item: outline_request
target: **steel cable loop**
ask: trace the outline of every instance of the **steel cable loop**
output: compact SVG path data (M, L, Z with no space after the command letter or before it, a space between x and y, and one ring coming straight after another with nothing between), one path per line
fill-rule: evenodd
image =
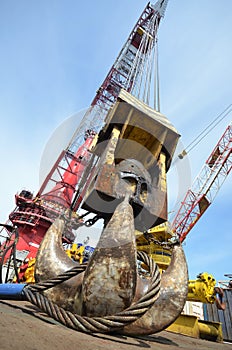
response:
M38 283L34 285L30 285L30 290L34 291L35 292L41 292L45 290L49 289L71 278L84 271L85 271L87 264L80 264L62 274L59 275L51 279L44 281Z
M138 259L145 263L148 266L150 275L150 285L145 295L126 309L114 315L99 317L90 317L77 315L63 309L48 299L47 297L39 293L43 290L50 288L55 285L55 282L61 283L71 277L81 271L80 267L84 268L83 266L79 266L70 270L65 273L60 275L53 279L40 283L37 285L30 285L24 288L23 292L26 299L46 313L51 317L68 327L76 330L88 333L108 333L119 329L130 323L135 321L143 315L154 303L158 296L160 288L160 277L159 268L152 258L150 258L145 252L137 252ZM72 276L66 277L71 270Z

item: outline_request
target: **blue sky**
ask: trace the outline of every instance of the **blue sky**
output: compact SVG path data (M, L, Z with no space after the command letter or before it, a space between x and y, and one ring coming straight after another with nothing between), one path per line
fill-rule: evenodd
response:
M99 87L147 2L143 0L93 1L84 2L72 0L49 0L31 1L1 0L0 5L0 102L1 124L0 152L1 162L0 203L0 221L5 222L10 212L14 207L14 194L24 188L30 189L36 193L39 187L39 173L41 158L46 144L58 126L77 112L89 106L96 91ZM196 0L192 1L180 0L170 0L159 31L159 51L161 95L161 112L170 119L182 136L182 144L187 145L220 113L231 103L232 61L232 2L228 0ZM217 280L224 279L224 273L231 273L231 188L232 176L230 174L214 202L188 236L184 246L189 267L190 278L195 278L198 273L205 271L214 274ZM230 114L218 127L189 154L192 179L196 176L218 140L231 120ZM170 202L175 204L175 166L169 173L169 184Z

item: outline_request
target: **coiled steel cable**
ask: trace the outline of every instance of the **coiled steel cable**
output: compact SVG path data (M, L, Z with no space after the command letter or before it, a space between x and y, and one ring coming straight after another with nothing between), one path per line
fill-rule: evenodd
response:
M85 264L80 264L62 274L59 275L51 279L44 281L38 283L34 285L30 285L28 288L32 291L37 292L41 292L45 290L49 289L59 284L60 284L69 279L84 271L87 265Z
M160 276L159 269L154 260L145 253L143 252L137 252L138 259L145 263L148 266L150 275L150 285L145 295L143 296L136 302L126 309L116 314L116 315L100 317L90 317L77 315L65 310L52 302L42 294L40 294L41 291L52 287L59 283L61 283L76 274L80 273L84 267L80 265L53 279L33 285L27 286L23 291L24 295L28 301L37 306L43 311L44 311L50 316L59 322L70 328L87 333L108 333L119 329L130 323L135 321L143 315L154 303L158 296L160 288Z

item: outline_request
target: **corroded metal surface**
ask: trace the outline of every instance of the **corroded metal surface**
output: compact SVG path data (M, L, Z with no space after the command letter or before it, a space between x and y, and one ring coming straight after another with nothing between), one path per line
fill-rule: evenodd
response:
M136 256L136 246L134 234L134 223L133 211L126 196L124 201L118 206L114 214L105 229L104 229L97 246L85 272L45 292L46 296L52 301L66 309L81 314L98 316L99 315L113 314L123 310L130 306L135 294L137 277ZM41 244L37 257L37 261L35 271L36 282L52 278L68 270L77 265L65 253L62 246L62 233L64 229L64 221L57 219L47 232Z
M143 232L151 227L155 226L167 221L167 197L166 174L170 166L179 136L176 130L171 124L165 116L155 111L122 89L120 93L117 101L107 115L105 121L105 125L100 131L97 143L93 153L99 156L99 160L89 186L84 197L82 208L103 216L112 215L118 204L124 197L124 193L116 190L118 183L129 174L132 180L132 176L136 187L131 199L131 203L133 207L135 220L134 224L136 229Z
M136 246L134 234L134 219L132 207L129 203L129 194L124 200L117 208L114 214L103 231L97 246L88 264L86 271L56 287L52 288L45 293L49 299L64 308L80 315L95 316L113 315L125 309L146 293L149 282L138 277L136 259ZM168 327L179 315L183 308L186 299L188 288L188 272L184 253L181 245L176 245L173 249L171 264L162 276L160 294L151 308L138 320L124 327L120 333L131 335L140 335L156 333ZM57 219L48 231L42 243L37 257L36 272L36 280L39 281L54 277L77 265L65 253L62 246L62 233L64 229L64 221ZM130 189L125 186L125 194Z
M97 176L91 184L90 189L83 205L84 209L95 213L99 213L104 217L113 213L120 201L124 198L125 194L120 188L122 181L118 167L108 164L104 164L99 167ZM132 196L132 205L135 212L135 225L136 229L143 231L161 223L167 220L167 197L166 192L148 183L148 190L142 192L138 195ZM135 177L136 186L137 188L137 181ZM130 169L128 164L128 171Z
M159 153L162 147L167 155L167 170L169 167L180 135L174 127L166 117L127 92L121 88L117 101L107 115L103 129L100 135L96 150L98 154L102 154L101 142L110 137L112 129L115 125L123 125L122 131L120 138L136 141L137 145L131 144L126 141L127 148L123 143L117 146L116 155L120 153L121 159L125 159L134 158L143 163L146 167L151 166L152 161L148 159L149 155L146 151L147 148L154 156L153 161L158 159ZM144 146L143 153L139 147L139 152L136 152L140 144Z
M50 227L47 232L40 246L37 256L35 270L35 276L36 282L47 280L67 271L77 265L77 264L68 257L63 248L62 243L62 234L64 230L64 221L60 219L56 219L54 223ZM68 310L73 311L74 305L74 300L82 283L83 273L80 274L57 286L50 289L45 292L46 296L52 301Z
M137 273L136 260L136 246L134 234L134 224L133 211L131 206L128 202L128 196L117 208L103 232L86 269L84 277L82 290L83 304L83 313L89 316L98 316L111 315L119 312L130 306L135 294Z
M150 310L145 313L142 317L133 323L123 328L122 333L130 335L137 335L152 334L163 330L176 320L183 308L187 297L188 287L188 273L186 259L181 245L176 245L173 249L172 258L171 263L166 271L162 275L161 282L160 295Z

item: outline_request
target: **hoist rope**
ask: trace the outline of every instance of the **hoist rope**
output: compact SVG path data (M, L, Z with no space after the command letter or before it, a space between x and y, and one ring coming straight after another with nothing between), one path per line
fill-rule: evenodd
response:
M152 70L155 61L154 56L155 58L156 45L156 41L157 23L156 18L157 20L156 16L151 23L151 28L149 28L149 32L150 32L153 39L154 40L149 40L149 49L148 47L149 56L147 60L147 70L145 78L144 97L143 99L145 103L149 105L150 99L151 82L152 78L153 68Z
M136 54L129 76L128 80L128 84L131 80L132 82L131 92L133 92L133 95L145 102L148 103L150 84L150 73L152 66L152 58L154 45L154 41L158 27L157 22L157 18L155 14L144 27L143 26L144 31L138 48Z
M152 20L150 20L148 25L143 35L142 40L143 41L142 50L144 53L142 57L141 69L139 70L140 80L138 98L144 101L145 103L146 99L146 96L148 92L148 88L147 86L149 81L149 77L151 69L152 59L152 53L154 46L154 38L155 34L154 30L155 26L156 16L153 16ZM142 97L142 93L143 91L143 95ZM152 36L152 41L151 39Z
M195 148L216 126L232 111L232 104L230 104L227 108L216 117L198 136L186 147L182 153L185 152L184 155L185 155ZM179 157L180 159L180 154Z
M149 40L149 33L151 32L152 28L154 25L154 18L150 23L149 27L147 29L148 34L146 34L146 40L144 50L146 50L146 60L144 57L144 75L143 80L144 78L144 84L143 101L146 102L146 97L148 88L149 80L149 74L151 70L150 63L151 65L151 58L150 60L151 54L152 44L153 40Z
M45 286L44 282L39 283L36 285L30 285L24 288L23 292L26 299L59 322L70 328L80 331L90 333L104 333L111 332L117 329L121 329L128 324L135 321L151 308L158 296L160 288L160 275L158 266L153 259L143 252L137 252L137 257L148 266L150 274L150 285L145 295L143 296L136 302L126 309L116 314L116 315L100 317L90 317L77 315L65 310L52 302L42 294L40 294L41 290L50 288L58 283L61 283L61 279L67 280L66 273L62 274L62 279L60 275L54 279L47 281L48 287ZM80 271L75 271L76 274L81 272L81 268ZM54 281L58 278L58 282ZM70 273L70 269L67 273Z
M155 53L155 65L154 70L155 68L154 77L154 109L160 112L160 92L159 88L160 88L159 78L159 74L158 49L158 40L156 40Z

